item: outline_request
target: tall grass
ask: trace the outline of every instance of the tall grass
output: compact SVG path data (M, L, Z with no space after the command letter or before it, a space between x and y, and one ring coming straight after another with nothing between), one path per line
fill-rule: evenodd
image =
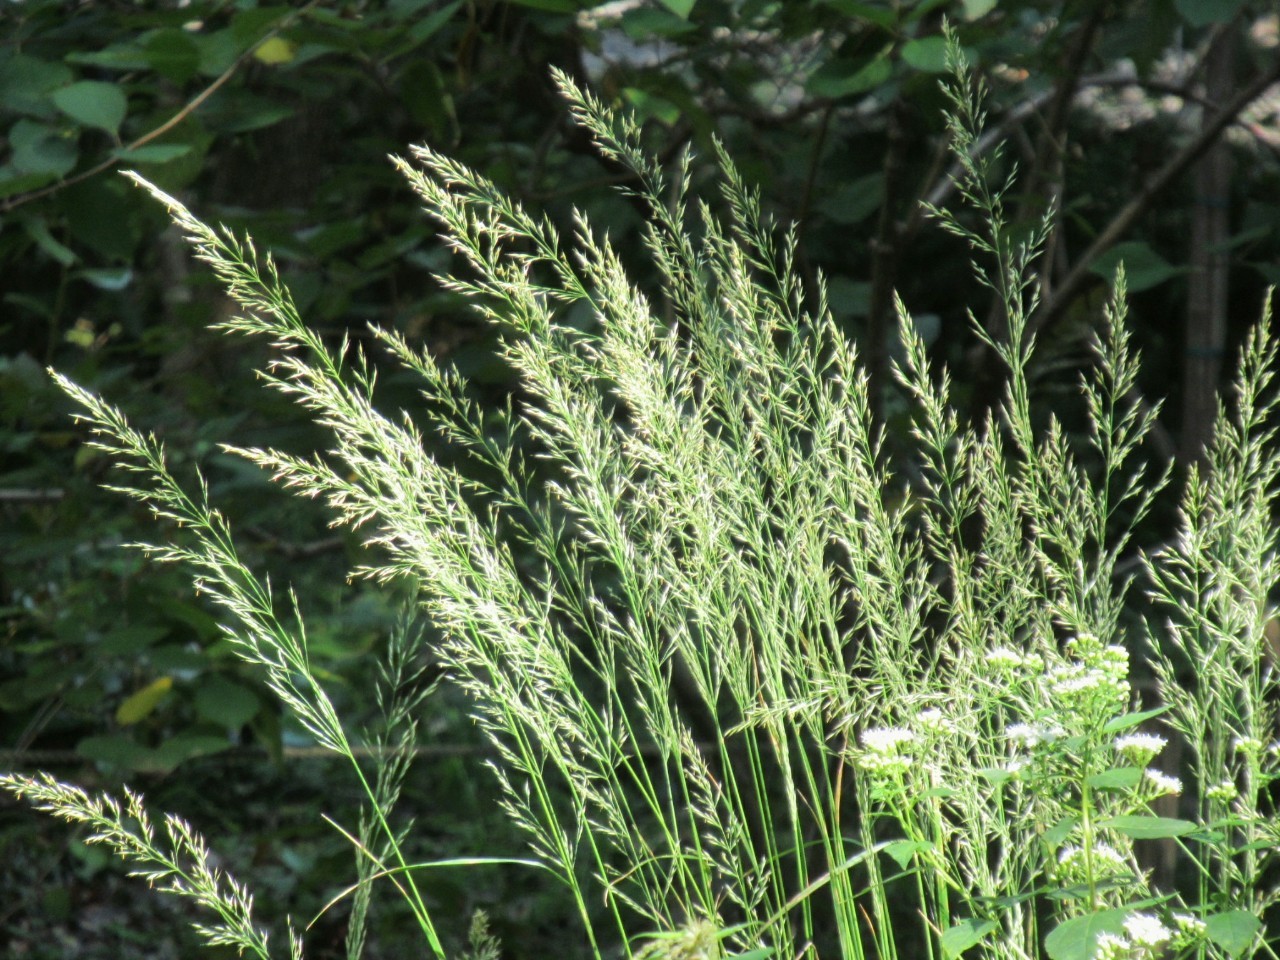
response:
M631 169L649 216L644 242L663 279L659 292L632 283L615 248L580 215L568 240L478 174L425 147L397 163L456 255L456 270L440 278L497 326L520 389L494 432L458 373L392 331L374 337L421 381L421 416L389 417L376 406L374 369L357 347L328 344L304 324L270 259L147 184L244 310L227 332L268 337L278 350L265 378L332 431L332 449L312 458L264 448L235 450L367 535L366 578L412 582L443 641L435 653L467 693L493 749L504 810L577 907L586 955L606 957L1089 958L1272 956L1279 827L1269 796L1277 774L1276 677L1265 654L1271 590L1280 575L1272 517L1280 467L1270 427L1276 348L1265 317L1244 348L1232 408L1224 408L1204 467L1190 470L1175 536L1126 575L1135 531L1171 478L1138 459L1156 415L1134 396L1138 365L1126 328L1123 272L1094 341L1095 364L1080 379L1087 448L1031 408L1035 260L1050 223L1017 235L1006 220L992 155L976 155L982 92L952 45L950 133L970 214L932 213L971 247L1006 322L999 340L972 324L1009 371L1004 399L981 423L963 423L902 303L897 380L912 404L911 457L894 472L854 346L833 323L822 288L801 288L793 232L777 236L724 153L719 206L691 197L688 161L665 170L642 147L639 127L557 74L575 117L605 155ZM360 917L371 885L390 884L411 906L432 954L447 956L431 913L430 874L407 862L390 822L416 707L389 699L383 773L368 780L308 660L303 617L246 569L203 487L188 493L171 477L161 447L100 398L59 377L101 446L139 479L124 489L182 527L182 541L148 548L157 559L185 564L228 614L228 633L320 744L349 758L369 797L370 817L358 839ZM268 957L245 891L208 867L203 842L179 820L167 819L168 847L157 843L136 797L124 808L48 778L8 774L0 784L65 819L87 821L94 837L218 915L207 937ZM1176 843L1188 880L1157 890L1143 856L1152 842ZM1137 657L1153 664L1159 689L1142 703L1129 674ZM1162 768L1158 757L1170 736L1184 740L1189 769ZM457 468L434 458L418 421L462 456ZM411 638L393 647L387 691L398 690ZM475 954L495 949L481 925Z

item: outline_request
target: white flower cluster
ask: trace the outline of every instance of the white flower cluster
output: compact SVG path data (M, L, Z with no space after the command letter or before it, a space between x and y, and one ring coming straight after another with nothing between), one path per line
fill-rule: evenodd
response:
M1040 673L1044 667L1043 661L1037 656L1030 654L1024 654L1005 646L1001 646L992 649L985 654L984 659L996 672L1005 675L1021 673Z
M1051 744L1066 735L1066 731L1059 725L1046 723L1036 724L1017 723L1007 727L1004 734L1013 744L1028 749L1033 749L1042 744Z
M930 708L920 712L916 718L916 723L920 730L930 735L947 735L955 732L955 724L949 719L938 708Z
M1149 762L1163 750L1167 743L1165 739L1156 735L1141 733L1135 733L1119 737L1114 742L1115 750L1136 765L1144 765Z
M1095 947L1094 960L1133 960L1137 958L1155 956L1159 948L1173 939L1173 932L1152 914L1134 913L1124 920L1125 935L1103 933L1098 936Z
M898 727L886 728L874 728L863 731L860 738L863 749L857 761L861 768L878 777L890 777L905 773L911 766L913 758L904 753L904 749L918 741L918 736L913 731Z
M1116 875L1129 872L1129 864L1121 854L1108 844L1097 842L1092 845L1088 859L1084 849L1076 845L1064 847L1058 857L1060 875L1068 884L1087 880L1089 873L1087 859L1092 860L1092 869L1094 878L1112 877Z
M1238 791L1234 783L1230 780L1224 780L1219 783L1211 786L1205 790L1205 795L1207 799L1228 803L1236 799L1238 795Z
M1180 795L1182 791L1182 783L1178 778L1170 776L1152 768L1147 768L1144 772L1144 780L1152 797L1171 795Z
M1233 748L1239 753L1247 757L1254 758L1258 757L1261 753L1263 749L1263 745L1261 741L1255 738L1247 737L1238 737L1233 740Z

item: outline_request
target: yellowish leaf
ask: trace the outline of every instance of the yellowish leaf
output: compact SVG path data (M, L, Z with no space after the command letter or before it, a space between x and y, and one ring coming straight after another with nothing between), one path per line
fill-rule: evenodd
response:
M254 57L261 62L271 65L287 63L294 59L297 49L297 45L291 41L278 37L271 37L262 42L254 52Z
M173 685L172 677L165 676L157 679L127 697L118 707L115 716L117 722L123 726L135 724L150 714L169 693Z

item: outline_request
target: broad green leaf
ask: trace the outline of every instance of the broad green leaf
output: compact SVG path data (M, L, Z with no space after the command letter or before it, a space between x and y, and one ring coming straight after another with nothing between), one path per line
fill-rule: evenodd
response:
M168 635L170 631L168 627L156 625L148 626L117 627L108 632L96 646L98 652L108 655L136 655Z
M57 114L50 99L51 92L74 81L74 73L65 64L47 61L24 54L15 54L0 64L0 100L8 112L44 118L54 118Z
M891 29L896 25L898 17L896 8L885 5L869 3L864 0L819 0L823 5L833 9L845 16L870 23L886 29Z
M187 155L192 151L192 146L188 144L172 143L174 144L148 144L132 149L122 149L115 151L115 156L125 163L154 164L165 163Z
M11 152L10 164L16 172L27 174L46 174L58 178L66 175L75 167L79 154L77 142L74 136L68 136L54 127L23 118L17 121L7 132Z
M77 744L76 751L79 755L96 762L106 763L125 768L135 769L144 764L150 751L127 736L121 735L105 735L85 738Z
M186 760L219 752L234 746L228 738L197 734L181 734L164 742L147 756L148 768L163 772L171 770Z
M958 956L981 941L989 933L997 928L997 924L989 920L979 920L970 918L949 928L941 936L941 945L944 957L950 958Z
M969 21L973 21L979 19L984 16L996 7L998 0L963 0L964 18Z
M887 47L871 58L853 61L831 60L819 67L808 79L805 85L807 90L814 95L836 99L866 92L879 86L889 79L892 73L892 65L888 57L889 49Z
M1118 935L1123 932L1123 924L1129 911L1125 909L1113 909L1069 919L1059 924L1045 939L1044 948L1049 960L1092 960L1098 936L1103 933Z
M655 37L673 37L695 31L697 26L686 19L659 8L642 7L627 11L622 17L621 25L625 35L638 42L645 42Z
M668 126L674 125L680 119L681 113L680 108L675 104L664 98L635 87L626 87L622 92L626 100L644 117L655 119Z
M1196 830L1198 825L1190 821L1164 817L1140 815L1129 815L1104 819L1098 825L1134 839L1159 839L1183 836Z
M688 18L697 0L660 0L663 6L678 16L684 19Z
M917 854L932 849L932 844L926 841L897 840L887 843L884 848L884 852L890 856L898 865L902 869L906 869Z
M18 171L11 165L0 166L0 199L24 193L38 189L58 179L57 175L50 173L23 173Z
M836 223L850 225L860 223L879 209L884 197L884 174L878 171L852 180L840 183L825 199L821 210L822 214Z
M1251 946L1257 933L1261 927L1261 922L1252 914L1243 910L1234 910L1223 913L1204 917L1209 938L1231 956L1240 956Z
M123 726L131 725L141 721L153 712L158 705L165 699L172 689L173 681L170 676L162 676L129 696L118 707L115 714L116 722Z
M200 64L200 49L191 34L181 29L172 28L154 31L143 44L149 67L175 84L184 84L197 74Z
M413 49L433 36L447 24L457 11L461 5L462 0L454 0L417 21L407 32L406 36L407 42L396 49L392 56L401 56Z
M1079 822L1079 818L1074 816L1061 818L1055 825L1044 832L1043 839L1053 850L1059 847L1071 834Z
M1169 263L1147 244L1140 241L1131 241L1119 244L1100 255L1090 267L1091 271L1110 282L1114 276L1117 265L1123 261L1129 293L1134 293L1149 289L1186 271Z
M251 720L261 707L261 703L257 695L250 689L229 679L215 674L198 679L195 700L195 709L201 717L221 726L237 730Z
M1141 779L1143 775L1143 769L1135 767L1121 767L1100 772L1089 776L1086 781L1090 787L1097 789L1129 789L1136 785Z
M1151 710L1129 713L1113 718L1102 727L1103 733L1113 733L1134 727L1148 720L1161 715L1169 710L1170 706L1163 706ZM1126 276L1128 270L1126 264Z
M290 8L285 5L253 7L243 9L236 13L230 28L234 37L242 50L262 40L278 22L290 13Z
M946 42L942 36L930 36L908 41L901 49L901 58L910 66L923 72L934 73L946 72Z
M994 786L1000 785L1012 779L1013 775L1010 771L997 767L992 768L979 768L976 772L981 776L989 783Z
M123 91L118 85L99 81L82 81L56 91L51 95L55 105L67 115L82 125L101 129L113 135L117 134L127 112L127 100Z
M145 52L134 42L109 45L101 50L85 52L76 51L65 56L66 63L118 70L140 70L149 68L151 64Z

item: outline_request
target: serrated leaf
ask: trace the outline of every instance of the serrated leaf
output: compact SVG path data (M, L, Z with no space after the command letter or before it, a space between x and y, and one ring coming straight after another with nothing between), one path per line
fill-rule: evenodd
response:
M1104 725L1102 729L1103 733L1113 733L1132 728L1148 720L1166 713L1171 708L1166 706L1144 711L1129 713L1113 718Z
M82 125L101 129L113 135L117 134L127 112L127 99L119 85L98 81L82 81L53 92L52 97L54 104L64 113Z
M116 722L123 726L135 724L151 714L170 692L174 682L170 676L162 676L129 696L118 707L115 714Z
M978 920L970 918L949 928L943 933L940 941L944 957L950 958L958 956L978 943L989 933L998 927L995 922L988 920Z
M1118 935L1123 931L1123 924L1128 912L1126 909L1112 909L1069 919L1059 924L1045 939L1044 948L1050 960L1091 960L1094 954L1098 936L1103 933Z
M1262 923L1252 914L1242 909L1204 917L1209 938L1231 956L1239 956L1249 949Z
M1100 821L1099 826L1112 830L1134 839L1159 839L1183 836L1198 829L1197 824L1181 819L1142 815L1128 815L1110 818Z

